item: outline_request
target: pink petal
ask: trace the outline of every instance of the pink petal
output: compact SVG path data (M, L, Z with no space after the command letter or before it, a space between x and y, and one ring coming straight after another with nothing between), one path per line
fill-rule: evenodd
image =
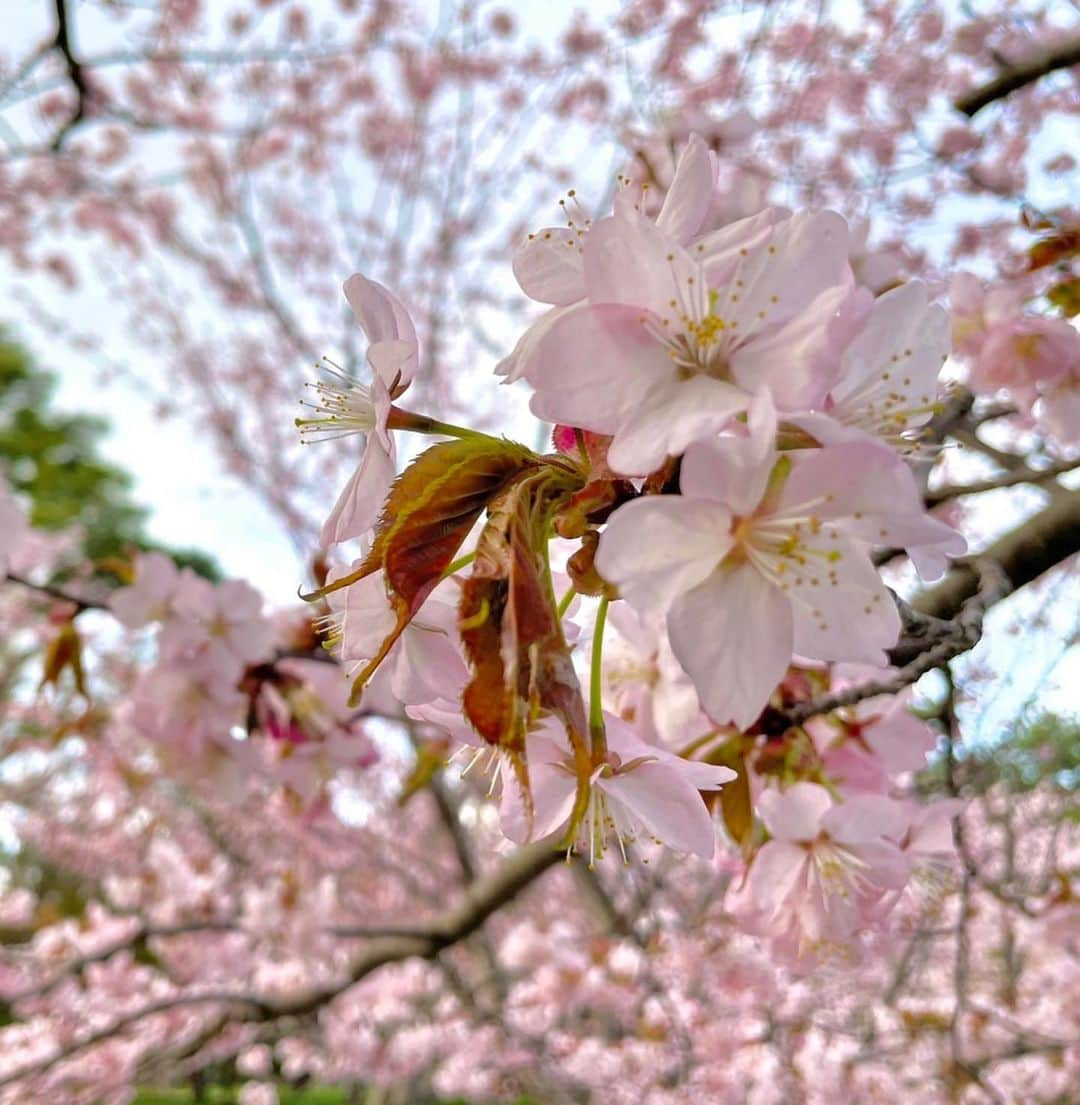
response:
M685 244L698 232L712 204L716 172L708 147L699 134L691 135L688 143L679 158L673 178L656 219L656 225L667 235L676 241Z
M402 383L413 378L416 371L417 348L414 344L401 340L388 340L374 343L369 347L367 359L385 388L400 387Z
M710 575L731 546L729 512L718 504L692 501L683 496L650 496L624 505L614 512L601 536L595 563L603 578L615 584L629 603L644 613L664 613L676 596L694 587Z
M755 214L728 224L708 234L693 246L691 253L704 267L710 288L728 284L741 260L749 252L765 242L774 226L785 219L785 212L776 208L767 208Z
M790 605L780 590L772 586L748 562L737 566L719 568L697 587L681 595L672 605L666 620L673 652L694 683L705 711L718 724L732 723L746 729L758 716L784 675L792 657L792 622Z
M602 433L613 433L653 387L675 373L661 345L645 329L639 308L611 305L596 306L584 305L567 309L552 321L530 353L525 373L535 390L530 406L535 415L549 421L568 424Z
M903 889L910 877L912 864L910 856L888 841L881 840L859 845L853 849L855 855L870 867L867 877L880 888L898 891Z
M396 472L393 452L386 449L376 435L369 434L361 462L343 490L323 526L320 537L321 546L326 547L360 537L371 529L377 520Z
M925 285L913 280L877 297L864 327L845 352L843 359L844 373L831 395L839 417L862 415L886 416L889 410L931 406L937 392L937 379L950 347L948 316L940 307L929 305ZM914 426L929 420L933 412L929 410L909 421Z
M398 298L382 285L359 274L354 274L344 283L344 292L358 322L371 344L386 341L405 341L415 349L418 343L414 326L408 312ZM409 384L411 377L402 379L401 384Z
M791 602L794 618L794 651L802 656L819 660L844 660L877 664L884 663L884 651L896 643L902 626L895 602L863 550L840 537L833 538L826 522L830 540L819 542L830 559L810 563L785 575L786 594Z
M680 489L686 495L723 502L736 515L748 515L758 508L777 457L775 449L776 418L769 393L763 389L750 405L746 437L732 436L694 444L684 456L680 470Z
M631 305L662 317L673 314L670 304L688 278L699 275L697 267L682 248L644 216L604 218L590 229L586 239L584 261L586 288L591 303Z
M734 415L746 409L750 396L729 384L702 376L683 381L672 379L648 392L620 425L608 452L608 462L612 469L627 475L646 475L660 467L668 457L681 455L693 442L716 433L726 426Z
M514 254L512 264L515 276L526 295L535 300L554 305L567 305L585 298L584 266L579 231L572 228L545 228L529 238Z
M775 840L767 843L758 851L750 867L747 878L747 886L753 901L761 909L774 912L785 903L804 875L809 853L786 840Z
M771 330L800 314L818 300L824 292L852 282L848 263L848 229L844 219L832 211L801 212L773 227L762 245L750 251L737 270L736 276L744 282L739 299L726 313L738 321L743 334L760 331L764 326Z
M821 819L822 828L836 841L849 845L862 844L885 837L900 838L908 827L909 817L900 804L884 796L867 794L853 796L829 809Z
M840 367L840 353L848 332L845 313L851 301L854 286L849 278L826 289L804 309L778 326L766 311L765 319L751 318L741 331L741 343L730 355L730 369L737 384L751 391L765 385L770 388L779 409L798 410L820 405L835 380Z
M810 842L816 840L821 831L823 818L834 805L827 789L817 784L799 781L784 791L771 789L764 792L758 802L758 812L771 835L779 840L794 842Z
M711 858L715 851L716 833L712 818L694 786L689 783L681 771L670 763L649 762L609 778L600 777L594 784L646 825L655 838L673 849Z

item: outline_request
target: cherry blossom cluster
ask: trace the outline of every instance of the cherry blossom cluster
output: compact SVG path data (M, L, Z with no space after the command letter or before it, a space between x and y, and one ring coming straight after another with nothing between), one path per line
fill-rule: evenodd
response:
M184 0L158 6L30 5L42 21L0 48L0 254L17 277L8 317L111 373L117 308L130 311L129 340L168 370L137 381L160 415L189 414L235 474L312 547L326 491L346 484L324 527L309 610L269 613L246 583L210 584L153 555L136 558L131 586L100 600L94 567L52 575L64 537L39 533L0 485L1 827L20 841L0 872L0 1101L128 1102L138 1089L236 1066L247 1105L277 1101L276 1084L350 1083L390 1097L733 1104L928 1102L1063 1102L1077 1081L1077 849L1069 787L1076 763L1047 761L1038 787L979 783L980 710L1021 678L1015 643L952 663L940 718L924 724L906 690L939 632L978 637L961 598L901 618L876 566L908 557L929 581L964 547L945 519L987 544L1021 590L1002 637L1052 636L1068 608L1061 562L1074 548L1076 498L1065 475L1078 434L1076 215L1070 204L1076 10L1063 0L998 8L872 0L828 6L635 0L535 36L524 6L431 5ZM527 315L505 288L506 241L522 238L521 205L571 185L560 224L536 231L513 257L520 288L544 310L497 369L515 388L480 392L473 371ZM338 448L295 450L286 418L302 369L340 327L339 354L307 398L302 436L339 438ZM529 388L535 413L555 424L550 452L504 440L502 414ZM957 263L981 274L952 282L952 343L968 393L938 394L950 326L937 306ZM512 895L491 899L488 878L575 844L591 863L534 867ZM597 203L615 147L630 154L611 205ZM964 593L978 560L920 597ZM486 921L455 931L454 914L487 903ZM98 602L140 633L119 643ZM342 311L335 280L359 263ZM903 568L884 575L919 606ZM418 458L406 431L436 440Z
M265 614L262 597L247 583L235 579L214 584L157 552L138 554L132 583L113 592L108 603L114 616L131 631L155 625L156 662L142 672L125 707L118 711L117 724L154 743L171 770L190 777L213 774L232 791L245 786L249 775L271 779L305 802L314 799L339 769L369 765L375 752L358 718L351 718L335 666L300 656L292 658L275 646L279 639L287 644L296 631L296 615L273 620Z
M938 376L949 351L948 317L918 281L873 288L859 282L852 261L865 246L837 213L770 208L727 222L714 150L692 134L659 202L641 182L623 177L612 214L594 221L572 192L562 204L567 224L530 234L513 259L522 290L548 307L496 369L506 382L528 381L535 415L556 424L553 453L545 455L399 407L421 360L415 325L397 295L359 273L346 282L345 295L368 342L369 385L330 364L298 424L306 441L365 435L362 457L323 527L324 545L358 541L363 554L336 569L310 598L327 603L322 630L354 681L354 703L395 701L494 771L504 833L515 842L557 834L595 860L609 848L658 843L710 858L717 833L702 794L748 783L745 757L764 712L776 706L792 662L884 665L901 629L897 605L871 559L876 548L904 550L925 579L936 579L966 544L958 532L926 512L914 469L940 402ZM931 743L917 725L915 742L898 770L883 756L831 749L762 783L762 821L771 838L753 868L776 873L754 880L747 916L773 931L795 960L827 945L843 946L890 909L924 840L916 816L888 798L894 771L919 768ZM444 437L395 479L395 435L403 430ZM609 605L612 627L626 643L621 656L604 655ZM871 793L844 797L845 769Z
M979 394L1006 395L1061 447L1075 446L1080 440L1080 332L1069 318L1025 310L1025 289L1017 282L1000 282L988 288L970 273L956 275L950 289L955 350L967 362L970 387ZM1076 287L1075 277L1070 283L1063 281L1059 288Z

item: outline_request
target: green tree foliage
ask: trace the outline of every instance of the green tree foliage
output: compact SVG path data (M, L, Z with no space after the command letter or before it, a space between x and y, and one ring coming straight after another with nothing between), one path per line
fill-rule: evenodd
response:
M1014 792L1026 792L1043 785L1070 791L1080 788L1080 718L1047 712L1021 719L998 739L956 748L954 771L955 782L967 793L982 794L998 784ZM934 759L923 774L922 783L930 790L946 790L947 767L944 755Z
M131 476L102 457L100 447L109 427L102 419L82 414L66 414L53 409L56 375L34 364L26 351L0 329L0 472L12 487L29 499L32 525L49 531L77 527L82 533L81 552L96 564L110 557L122 556L132 548L161 548L146 537L147 511L133 500ZM212 558L196 550L160 549L209 578L218 579L218 570Z

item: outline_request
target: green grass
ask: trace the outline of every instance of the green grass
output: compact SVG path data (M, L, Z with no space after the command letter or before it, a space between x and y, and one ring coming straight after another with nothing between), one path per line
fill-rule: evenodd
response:
M294 1090L282 1087L278 1089L280 1105L348 1105L348 1091L332 1087L317 1087L301 1090ZM133 1105L194 1105L196 1099L190 1089L143 1089L138 1092ZM209 1105L235 1105L240 1088L212 1087L205 1092L204 1101Z

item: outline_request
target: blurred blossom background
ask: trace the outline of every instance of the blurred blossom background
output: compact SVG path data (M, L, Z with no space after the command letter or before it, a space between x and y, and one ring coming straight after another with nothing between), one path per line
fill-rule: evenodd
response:
M1071 0L631 0L619 2L440 0L4 0L0 17L0 472L33 533L9 554L0 625L0 1101L331 1105L890 1102L1068 1105L1080 1099L1080 919L1077 860L1080 373L1069 335L1051 368L1022 358L1032 317L1076 329L1080 243L1080 13ZM897 909L903 923L809 973L792 969L737 918L747 858L766 836L752 811L713 810L730 847L711 862L666 855L653 866L554 869L541 887L515 886L458 941L409 932L497 869L505 850L484 778L441 769L448 748L411 727L357 717L322 672L257 673L258 644L226 694L236 746L207 764L179 741L163 756L139 743L154 696L127 694L159 645L144 631L126 635L102 609L142 554L163 554L225 598L237 637L273 631L278 657L307 664L320 639L296 596L327 580L319 528L361 453L356 436L302 445L294 421L323 358L366 380L366 343L341 288L358 271L394 290L416 321L420 360L408 407L549 451L552 427L531 415L526 384L506 385L494 371L545 308L521 292L512 259L529 232L601 218L629 180L663 196L691 134L701 135L718 162L715 217L723 225L772 207L838 210L852 229L851 269L873 295L917 277L954 315L945 408L960 412L921 471L927 506L964 532L972 554L1008 548L1014 586L987 610L978 646L921 677L910 700L928 747L897 775L904 799L954 801L958 827L931 825L956 853L931 865ZM255 731L305 735L276 745L273 782L253 789ZM923 586L901 556L884 564L886 582L916 606ZM995 325L1019 327L997 360L979 342ZM188 703L165 720L195 728L205 706Z

